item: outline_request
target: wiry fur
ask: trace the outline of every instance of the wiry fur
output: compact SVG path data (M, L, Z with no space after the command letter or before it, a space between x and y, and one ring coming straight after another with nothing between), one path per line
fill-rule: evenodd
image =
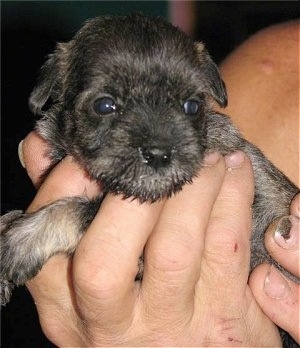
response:
M242 138L227 116L214 112L211 105L213 100L223 107L227 102L226 90L217 68L202 44L196 44L183 33L162 19L148 19L138 14L127 17L101 17L89 20L70 42L59 44L43 68L38 84L30 97L30 106L33 112L44 116L37 123L36 130L48 141L50 148L49 153L53 166L67 154L74 156L88 172L92 178L103 182L106 191L121 193L126 197L134 197L142 201L155 201L169 196L181 189L185 183L190 183L199 170L205 153L216 150L226 155L238 149L245 151L251 159L255 175L255 200L253 206L253 222L251 268L266 260L275 264L264 248L263 235L266 228L274 219L289 214L289 205L298 190L282 173L271 164L257 148ZM30 215L16 210L1 217L1 302L7 303L13 284L20 285L35 275L52 255L63 252L73 253L80 238L94 216L101 201L101 197L93 202L83 198L76 197L59 200ZM93 109L94 101L103 96L112 98L119 107L113 114L99 115ZM149 165L143 156L148 149L168 153L169 163L153 166ZM187 115L183 109L184 101L196 98L200 105L197 115ZM47 110L41 110L49 99L51 107ZM289 338L286 347L294 345ZM287 275L296 279L285 271Z

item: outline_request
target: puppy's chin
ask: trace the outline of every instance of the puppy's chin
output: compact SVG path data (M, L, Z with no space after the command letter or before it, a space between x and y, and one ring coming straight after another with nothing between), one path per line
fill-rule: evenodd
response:
M202 166L203 150L200 146L193 146L187 147L188 151L183 151L184 147L178 147L169 158L160 155L153 151L153 158L147 152L141 156L139 149L133 149L127 146L122 146L115 141L109 149L106 147L90 153L90 157L81 155L78 160L91 176L91 178L102 183L105 192L110 192L123 195L126 199L130 197L141 202L154 202L171 196L175 193L181 190L184 185L192 182L193 178L198 174Z
M141 203L148 202L152 203L170 197L177 192L180 191L185 184L190 183L195 175L193 173L183 172L177 173L170 168L167 170L170 174L162 173L166 169L150 174L142 174L138 177L135 175L131 176L129 175L120 177L118 176L114 177L110 176L111 177L102 176L101 179L105 187L105 191L123 195L124 198L130 198L139 200Z

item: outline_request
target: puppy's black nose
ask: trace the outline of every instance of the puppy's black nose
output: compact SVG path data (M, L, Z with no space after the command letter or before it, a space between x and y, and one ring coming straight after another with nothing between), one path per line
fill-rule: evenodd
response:
M170 150L162 148L153 147L147 148L141 148L139 149L144 161L147 165L151 166L156 169L161 168L159 167L164 167L170 164L172 154Z

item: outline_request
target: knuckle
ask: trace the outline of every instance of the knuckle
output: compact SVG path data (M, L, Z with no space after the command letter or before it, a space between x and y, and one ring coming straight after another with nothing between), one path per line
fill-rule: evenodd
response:
M146 262L147 260L147 266L150 266L155 272L172 273L178 273L190 269L192 263L193 253L191 250L191 244L181 238L178 240L176 240L176 245L171 240L170 245L165 246L162 244L151 250L151 254L147 255Z
M88 271L86 272L81 272L76 276L74 285L78 294L82 297L86 297L90 299L94 299L106 301L115 297L116 294L120 288L122 282L120 278L110 270L103 267L97 271L92 273Z

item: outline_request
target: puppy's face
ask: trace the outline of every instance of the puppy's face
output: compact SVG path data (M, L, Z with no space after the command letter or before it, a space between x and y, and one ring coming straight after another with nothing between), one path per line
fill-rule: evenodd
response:
M92 177L102 181L109 191L118 192L144 200L154 201L163 197L168 196L180 189L184 183L190 182L200 168L205 149L206 137L206 114L209 110L209 99L214 99L221 105L226 105L226 92L215 65L201 44L195 44L180 31L161 19L149 19L137 15L126 17L100 17L87 22L70 43L60 44L45 66L41 77L41 81L32 94L30 102L33 111L39 114L47 99L51 96L53 104L38 129L53 145L62 148L82 163Z

